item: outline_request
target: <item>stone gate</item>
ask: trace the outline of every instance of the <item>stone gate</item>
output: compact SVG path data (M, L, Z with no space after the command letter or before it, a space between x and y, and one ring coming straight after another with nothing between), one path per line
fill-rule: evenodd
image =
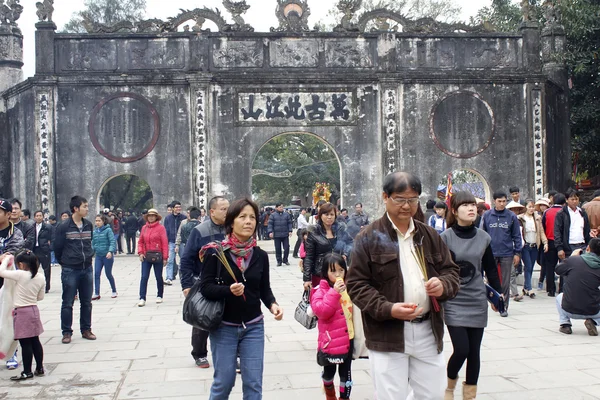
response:
M309 29L307 18L310 13L306 0L276 0L279 26L266 33L256 33L241 17L247 9L245 2L224 1L224 5L234 20L230 24L218 10L200 9L185 11L168 21L154 20L108 26L86 21L87 34L58 34L48 5L40 9L36 35L36 76L21 83L22 36L15 22L19 12L0 20L0 92L4 91L0 105L0 185L3 196L18 196L29 208L40 207L49 212L65 209L72 194L89 197L93 213L100 190L109 178L130 172L149 182L158 208L176 197L185 204L205 205L208 197L221 193L233 198L251 194L251 166L258 150L270 139L283 133L298 132L314 134L334 148L342 168L341 195L345 206L361 200L370 212L379 212L382 177L394 170L415 171L422 179L427 197L433 197L440 178L454 169L474 170L493 189L519 185L527 197L540 197L549 189L564 189L570 172L570 146L567 74L560 57L565 48L565 35L550 6L546 27L525 19L518 33L498 33L485 26L451 25L425 19L414 21L386 10L376 10L355 18L360 0L339 2L345 17L332 33ZM216 23L217 33L204 28L206 18Z

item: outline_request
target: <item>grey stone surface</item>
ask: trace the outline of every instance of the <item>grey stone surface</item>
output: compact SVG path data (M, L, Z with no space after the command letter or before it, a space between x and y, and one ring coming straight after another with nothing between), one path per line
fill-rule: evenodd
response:
M208 399L213 369L202 370L196 367L190 354L190 328L181 319L182 296L178 280L165 288L164 303L158 305L154 303L155 279L150 277L148 302L145 308L137 307L140 272L139 260L131 256L116 256L114 271L119 297L111 300L109 283L102 277L100 300L93 303L93 330L99 339L95 341L85 341L78 333L78 303L75 302L73 342L68 345L60 344L60 268L53 268L52 290L39 305L45 330L41 338L44 345L47 376L16 384L7 379L16 373L0 368L0 397L19 399L115 400L122 399ZM564 335L558 332L558 319L553 299L538 291L538 297L511 304L508 319L491 312L482 347L482 365L477 398L485 400L524 399L600 399L600 338L588 336L582 321L574 321L573 335ZM297 265L271 268L272 286L278 301L284 308L284 320L277 323L266 310L264 392L264 400L323 398L320 380L320 368L316 362L316 330L308 331L294 320L293 311L301 295L302 278ZM368 360L359 360L353 363L353 400L374 400ZM241 382L239 376L231 398L241 399ZM450 341L446 333L444 354L447 359L452 350ZM273 251L272 242L259 242L266 250ZM272 265L276 265L274 255L270 255ZM464 366L459 376L464 379Z

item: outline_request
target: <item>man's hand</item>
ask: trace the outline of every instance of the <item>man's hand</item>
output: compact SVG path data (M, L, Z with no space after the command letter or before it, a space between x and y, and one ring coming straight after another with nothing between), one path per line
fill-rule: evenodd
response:
M421 315L424 309L413 303L395 303L392 308L392 317L396 319L409 321L414 319Z
M140 254L139 257L139 258L142 263L145 259L145 258L144 254Z
M243 296L245 287L242 283L235 283L230 286L231 293L238 297Z
M304 282L304 286L303 284L304 290L310 290L312 287L312 282L308 281L309 282Z
M113 256L111 252L109 252L106 254L106 258L108 259L111 259Z
M168 260L167 259L163 259L163 266L166 266L168 262Z
M292 235L292 232L289 232L289 237L293 236Z
M273 239L273 233L270 233L269 236L269 238Z
M270 309L271 313L274 315L274 319L278 321L282 320L283 316L283 310L278 304L274 303L273 303Z
M593 238L597 238L598 236L599 230L597 229L591 229L590 232L590 236Z
M549 245L547 244L548 243L544 244L544 253L547 253L549 249Z
M428 296L438 297L442 295L444 290L444 288L442 282L437 277L433 277L426 282L425 285L426 292Z
M185 289L183 291L184 298L185 296L186 298L189 293L191 289L189 288Z
M560 260L564 260L566 257L564 250L560 250L558 253L558 257Z
M519 265L520 261L520 256L518 255L514 255L513 259L513 263L514 267L517 267Z

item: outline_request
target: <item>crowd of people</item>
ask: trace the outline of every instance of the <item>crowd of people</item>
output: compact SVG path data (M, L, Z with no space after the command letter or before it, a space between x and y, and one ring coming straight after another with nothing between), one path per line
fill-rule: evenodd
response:
M94 224L88 220L88 201L75 195L58 222L53 215L45 222L43 211L35 211L30 223L18 199L0 201L0 285L15 285L14 298L9 299L3 290L2 300L14 303L12 334L22 345L23 373L10 379L21 380L44 374L43 349L38 337L43 331L37 304L50 289L52 264L61 266L62 297L61 314L62 343L70 343L73 335L73 306L76 299L80 304L80 331L83 339L96 340L91 326L92 301L101 300L101 274L104 269L114 299L119 295L112 270L123 237L129 254L137 254L141 263L138 307L146 305L149 276L153 270L157 285L156 303L163 303L165 285L172 285L179 275L184 297L196 287L207 300L223 302L224 308L220 327L209 331L191 328L191 355L198 367L209 368L208 343L210 338L214 379L210 392L210 400L228 399L235 382L235 370L242 374L244 399L261 399L265 340L261 303L280 321L284 313L271 289L268 254L258 246L257 239L274 239L277 267L289 265L290 239L295 230L297 240L291 256L300 257L303 285L310 302L309 317L318 319L317 359L327 400L338 399L333 378L339 373L339 399L349 399L353 384L351 366L358 345L367 348L377 400L407 398L411 391L414 397L453 400L459 372L466 362L466 378L462 385L464 399L475 399L481 363L480 349L488 319L487 305L490 291L504 301L490 305L502 317L507 317L510 302L535 297L533 273L536 262L541 268L537 289L555 298L561 333L572 334L572 320L582 319L589 335L596 336L600 317L600 212L600 190L581 208L579 193L571 189L564 193L551 192L543 199L521 199L519 187L494 193L491 207L466 192L453 193L449 202L427 201L425 214L420 208L421 182L414 174L398 172L385 177L382 196L386 213L372 222L358 202L351 213L323 200L310 209L301 208L295 218L278 203L273 210L262 210L250 199L229 200L219 195L211 199L206 210L191 206L184 213L180 201L170 203L164 219L157 209L144 210L141 216L107 208L95 217ZM454 347L447 364L442 354L445 326ZM524 276L523 287L519 293L516 279L522 268ZM7 368L18 368L16 353L7 362Z

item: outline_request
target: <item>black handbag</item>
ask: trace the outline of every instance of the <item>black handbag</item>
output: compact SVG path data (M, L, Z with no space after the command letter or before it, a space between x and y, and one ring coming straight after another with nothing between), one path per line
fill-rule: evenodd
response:
M162 263L163 259L162 252L158 251L147 251L145 256L145 260L152 264L158 263Z
M218 328L222 322L225 306L225 299L219 300L209 300L204 297L201 292L201 281L199 278L194 284L190 290L184 301L182 314L184 322L198 329L210 332ZM217 271L217 283L222 285L221 274L221 264L219 261Z
M307 329L313 329L316 327L318 318L313 315L311 316L307 313L310 306L309 290L305 290L303 294L302 299L296 308L294 316L295 320L299 322L303 326Z

